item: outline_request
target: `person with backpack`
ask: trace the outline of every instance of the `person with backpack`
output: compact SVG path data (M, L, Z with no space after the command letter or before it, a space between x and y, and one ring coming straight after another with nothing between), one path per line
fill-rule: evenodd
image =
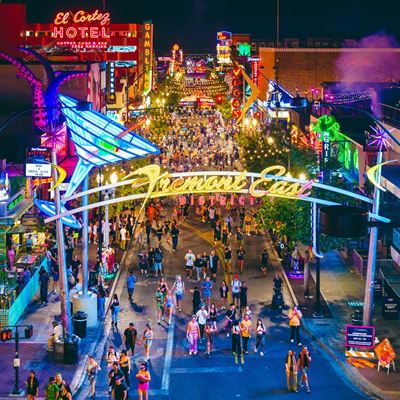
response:
M176 275L176 279L173 285L171 291L175 292L176 305L177 311L180 312L182 311L181 306L182 308L182 303L183 297L185 293L185 285L182 279L181 275Z
M267 270L268 266L269 256L267 249L265 248L261 254L260 256L261 262L261 266L260 268L264 275L265 277L267 274Z
M160 247L156 247L154 251L154 268L155 278L156 276L157 278L160 271L160 275L163 276L162 262L163 258L163 253Z
M298 392L297 387L297 382L298 366L295 354L292 350L289 350L285 360L285 368L287 379L287 387L289 392L292 391L297 393ZM291 385L291 377L293 381L293 385Z
M92 355L90 355L88 359L88 364L87 362L86 370L90 384L90 389L91 397L94 398L95 396L95 388L96 384L97 376L98 373L101 369L99 365L96 361Z

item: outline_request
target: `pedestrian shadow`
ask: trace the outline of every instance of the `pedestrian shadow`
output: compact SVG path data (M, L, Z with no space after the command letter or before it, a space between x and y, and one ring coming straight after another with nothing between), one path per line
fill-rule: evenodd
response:
M148 309L146 306L137 304L133 301L131 301L129 306L130 310L136 313L143 315L147 315L148 313Z

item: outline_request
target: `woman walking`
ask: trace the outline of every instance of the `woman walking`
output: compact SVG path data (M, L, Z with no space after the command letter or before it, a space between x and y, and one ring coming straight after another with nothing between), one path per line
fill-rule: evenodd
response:
M173 285L171 291L175 292L176 307L179 312L181 312L182 311L181 306L182 306L182 302L185 291L185 286L183 281L181 275L176 275L176 279Z
M198 286L195 286L193 290L190 291L193 293L192 301L193 307L193 314L196 314L197 312L200 308L201 298L201 294L199 289Z
M241 274L243 272L244 266L244 261L246 252L245 251L242 245L237 249L236 254L237 252L237 266Z
M255 330L256 334L256 344L254 350L255 354L256 353L260 350L260 356L264 356L265 339L266 331L265 327L261 319L258 319L257 322Z
M111 310L112 326L116 326L114 327L117 328L118 320L118 316L120 309L120 305L119 300L117 294L114 294L111 306Z
M138 342L138 345L141 345L143 343L145 350L145 359L146 363L149 360L150 356L149 354L154 336L154 334L150 326L150 324L145 324L145 329L143 333L141 341Z
M165 308L167 312L168 318L168 325L172 324L171 323L172 318L173 308L175 304L175 300L170 290L167 290L167 294L165 297L164 302Z
M229 293L229 289L225 281L222 281L222 283L219 289L220 297L220 302L221 310L225 310L226 309L228 293Z
M136 379L138 380L138 390L139 400L148 400L149 381L150 382L151 381L151 377L147 367L147 363L141 363L139 367L139 371L136 375Z
M90 383L90 393L92 398L96 397L95 396L95 389L97 377L97 374L101 369L99 365L96 361L92 355L90 355L88 359L88 363L86 369L88 377L88 379Z
M126 350L122 350L119 362L120 368L124 376L126 385L130 388L129 373L130 375L131 365L130 357L127 356L127 352Z
M209 314L210 324L216 331L217 329L217 321L218 311L216 307L215 303L212 303L209 309Z
M211 357L211 355L213 348L214 334L217 330L215 326L215 329L212 323L207 322L205 328L205 333L207 349L207 353L208 357Z
M35 371L31 370L28 377L26 382L27 392L27 399L30 400L36 400L37 396L38 396L39 382L37 378L36 377Z
M238 360L240 356L241 363L244 364L244 356L242 351L241 340L241 330L238 319L233 321L232 332L232 351L234 355L235 360L235 364L238 364Z
M197 349L198 342L200 335L200 330L199 325L196 319L196 315L193 315L191 320L188 324L186 335L189 342L189 355L195 354L196 355L198 350Z

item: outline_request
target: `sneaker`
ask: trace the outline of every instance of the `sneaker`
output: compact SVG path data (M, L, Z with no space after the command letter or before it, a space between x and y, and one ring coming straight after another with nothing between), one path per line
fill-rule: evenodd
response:
M226 337L229 337L230 335L231 334L227 333Z
M311 393L311 391L308 387L306 391L307 393Z
M262 352L260 352L260 356L264 356L264 353Z
M162 325L161 324L160 320L157 321L158 325Z
M303 387L304 385L301 381L299 384L299 387Z
M291 339L290 342L293 343L294 343L294 339Z
M166 320L165 319L164 315L162 318L162 321Z
M303 345L302 344L300 341L298 344L299 347Z
M197 355L197 351L196 352L195 350L194 355Z
M189 351L189 355L192 355L192 353L193 352Z
M254 348L254 352L257 353L258 351L258 349L256 348Z

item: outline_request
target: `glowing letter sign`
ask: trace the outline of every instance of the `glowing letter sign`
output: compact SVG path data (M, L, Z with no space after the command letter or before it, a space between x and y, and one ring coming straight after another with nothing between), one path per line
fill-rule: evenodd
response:
M145 96L151 91L152 87L152 67L153 45L153 24L146 22L143 26L143 86L143 93Z
M59 12L56 16L53 23L53 29L52 34L53 38L58 39L57 44L68 47L77 48L106 48L110 37L109 31L110 17L110 13L102 13L97 10L91 13L81 10L74 13L70 11L64 12Z

